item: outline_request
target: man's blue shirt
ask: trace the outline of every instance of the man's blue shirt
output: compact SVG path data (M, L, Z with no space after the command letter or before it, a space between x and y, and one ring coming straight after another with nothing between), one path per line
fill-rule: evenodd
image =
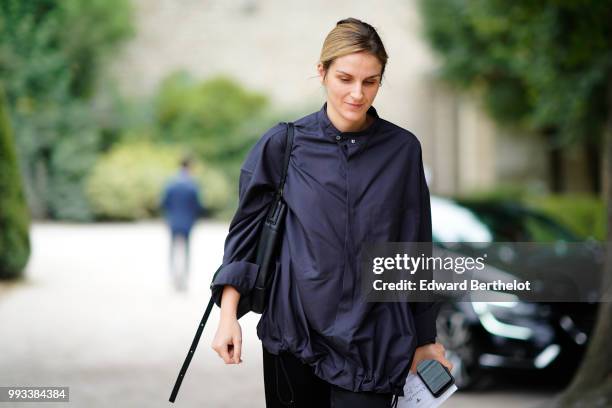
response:
M199 196L199 190L197 185L191 176L186 171L182 170L166 185L161 202L161 206L167 221L172 231L188 235L193 225L202 211L202 207Z

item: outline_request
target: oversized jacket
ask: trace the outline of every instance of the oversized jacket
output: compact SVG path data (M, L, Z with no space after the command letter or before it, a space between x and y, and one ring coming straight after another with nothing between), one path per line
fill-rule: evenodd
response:
M288 206L283 237L268 305L257 326L257 333L265 348L274 354L287 350L314 368L314 373L327 382L352 391L370 391L400 395L417 346L435 342L437 306L432 303L386 302L364 302L359 296L358 277L361 248L366 242L431 242L430 197L424 174L420 142L412 133L379 117L373 106L367 112L376 118L367 129L357 132L339 132L327 117L325 104L320 110L295 121L295 134L283 196ZM261 224L281 176L286 129L286 124L278 124L266 132L250 151L241 169L239 206L231 223L225 243L223 263L212 284L213 295L218 306L223 285L232 285L243 295L253 286L258 266L254 264L256 243Z

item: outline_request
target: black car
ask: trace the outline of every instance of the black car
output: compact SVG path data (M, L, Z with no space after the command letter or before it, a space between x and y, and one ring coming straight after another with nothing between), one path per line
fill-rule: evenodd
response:
M447 349L447 357L454 365L452 373L459 388L484 388L491 380L491 374L498 371L519 370L544 373L562 383L568 381L579 364L588 342L597 311L597 303L526 302L519 300L508 302L470 302L450 300L442 304L437 322L439 340ZM432 197L433 240L436 245L443 246L447 243L474 242L579 242L584 241L569 230L542 213L515 203L488 201L468 202ZM599 271L602 262L598 245L594 243L585 245L590 269Z

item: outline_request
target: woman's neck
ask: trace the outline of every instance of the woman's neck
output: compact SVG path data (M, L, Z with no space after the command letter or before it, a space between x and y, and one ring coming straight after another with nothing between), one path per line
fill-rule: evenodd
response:
M345 120L328 102L326 110L328 117L334 126L341 132L357 132L368 128L374 119L372 116L365 114L363 118L356 122Z

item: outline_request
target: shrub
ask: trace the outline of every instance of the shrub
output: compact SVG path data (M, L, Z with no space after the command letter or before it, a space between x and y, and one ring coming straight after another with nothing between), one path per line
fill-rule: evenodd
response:
M502 185L487 191L480 191L462 195L461 199L470 201L475 200L495 201L506 202L511 201L523 204L546 213L558 222L564 225L583 238L591 237L600 240L605 240L606 234L606 210L603 200L595 195L583 194L545 194L541 192L528 189L522 186L510 185Z
M0 4L0 76L5 82L8 104L29 205L33 216L80 220L88 220L91 216L83 190L84 178L105 146L103 138L108 123L96 100L109 89L101 84L105 67L121 44L134 33L132 22L132 5L129 0L27 0L3 0Z
M592 237L598 240L604 241L606 236L606 211L604 203L601 199L596 196L583 194L570 194L566 195L557 195L535 196L527 197L525 202L545 212L583 237Z
M267 107L267 98L261 94L249 91L232 79L221 76L198 82L185 72L177 72L170 75L163 81L155 98L154 112L156 127L152 135L155 141L163 143L188 145L207 162L222 163L234 157L254 142L262 129L258 129L254 126Z
M97 162L86 183L86 192L94 213L101 219L113 219L132 220L152 217L159 214L159 200L165 184L177 171L183 150L177 146L160 146L144 141L134 141L119 144ZM196 160L194 164L193 174L199 184L205 206L213 214L222 210L227 206L230 195L228 184L221 172Z
M21 175L19 171L13 137L6 109L4 95L0 88L0 279L11 279L19 277L22 273L30 254L29 229L29 215L22 187Z

